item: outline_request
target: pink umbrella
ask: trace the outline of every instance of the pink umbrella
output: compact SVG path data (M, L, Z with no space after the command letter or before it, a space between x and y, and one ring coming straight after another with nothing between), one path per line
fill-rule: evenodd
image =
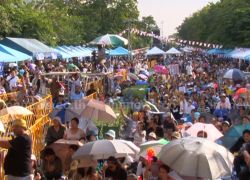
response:
M207 139L212 140L210 141L214 141L222 137L223 135L213 124L197 123L194 124L194 125L189 128L186 132L188 134L194 137L199 137L197 136L199 132L203 132L204 134L204 138L207 134Z
M156 65L155 67L154 65L154 71L157 73L167 74L168 72L167 68L164 66L160 65Z

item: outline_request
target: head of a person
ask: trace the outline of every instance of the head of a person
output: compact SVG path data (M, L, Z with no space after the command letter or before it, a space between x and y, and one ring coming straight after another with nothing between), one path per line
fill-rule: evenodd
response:
M116 134L114 130L111 129L109 130L105 133L105 139L110 140L114 140L116 138Z
M77 129L79 124L79 119L75 117L76 118L72 118L71 121L71 128L73 129Z
M159 175L160 179L164 179L162 180L168 179L168 173L170 172L170 168L166 165L162 164L161 166L160 164L159 171Z
M13 78L16 74L16 70L14 69L12 69L10 73L10 74Z
M120 164L119 163L117 159L113 156L111 156L107 159L108 169L113 172L114 171L118 168Z
M144 130L145 126L143 122L141 121L139 121L137 125L137 129L140 131Z
M12 129L13 133L17 136L19 136L23 134L24 134L27 129L27 124L25 120L21 119L17 119L13 121L12 124Z
M51 162L52 161L55 159L56 155L53 149L51 148L46 148L43 153L44 160L47 161Z
M156 134L154 132L150 132L148 136L148 141L152 141L157 139Z
M94 84L92 82L90 85L90 89L93 90L94 90Z
M92 131L88 131L86 135L86 138L88 142L92 142L97 140L96 136L98 135L93 131L91 130Z
M242 120L242 124L246 125L246 124L250 123L250 120L248 116L244 116Z
M224 121L223 123L222 121L222 131L224 135L227 131L228 131L230 127L230 123L228 121Z
M72 155L78 150L79 146L77 145L70 145L68 149L69 154Z
M134 174L130 174L127 176L127 180L137 180L137 176Z
M137 112L133 112L132 117L133 120L135 121L139 121L140 117L140 116L139 112L135 111Z
M223 93L220 95L220 99L222 103L223 102L224 103L226 99L226 95L227 94Z
M179 132L175 131L176 132L173 132L171 136L171 140L181 139L179 138L181 138L181 134Z
M201 123L205 123L206 121L206 120L205 116L200 116L198 119L199 122Z
M144 113L145 112L151 111L151 107L150 106L146 104L146 105L143 106Z
M247 129L243 131L243 136L244 142L249 143L250 141L250 130Z
M60 117L56 117L52 119L54 120L52 122L54 127L59 127L61 124L61 118Z
M207 132L203 131L199 131L197 134L197 137L203 138L207 138L208 134L207 136Z

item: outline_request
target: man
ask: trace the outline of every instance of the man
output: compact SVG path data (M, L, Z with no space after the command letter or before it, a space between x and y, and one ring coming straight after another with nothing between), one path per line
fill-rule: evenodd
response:
M115 157L112 156L108 158L107 162L107 166L104 166L103 169L105 173L105 178L112 178L114 180L127 180L127 173L125 169L123 168L122 167L118 161Z
M87 91L86 96L92 95L90 94L96 93L96 91L93 83L91 83L90 87L91 88Z
M105 139L110 140L114 140L116 138L116 134L114 130L111 129L109 130L105 133Z
M8 149L8 151L4 161L4 167L5 173L7 180L16 180L14 179L23 180L30 180L31 178L31 155L32 141L30 137L26 134L27 124L26 126L26 121L21 119L18 119L14 121L13 120L12 129L16 137L10 141L6 140L0 140L0 147L3 148Z
M17 86L19 79L16 75L16 70L14 69L12 69L9 76L7 76L6 80L8 83L9 89L10 91L14 90Z

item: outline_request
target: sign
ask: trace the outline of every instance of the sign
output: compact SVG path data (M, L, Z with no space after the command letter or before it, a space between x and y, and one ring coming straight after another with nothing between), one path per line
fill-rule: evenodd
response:
M171 64L169 65L168 66L168 70L169 68L170 75L178 75L180 71L179 70L179 64Z
M0 62L0 76L4 76L4 62Z

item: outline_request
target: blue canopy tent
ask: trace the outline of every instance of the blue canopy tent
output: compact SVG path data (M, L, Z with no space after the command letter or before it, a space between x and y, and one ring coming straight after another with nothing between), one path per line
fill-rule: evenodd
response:
M16 50L33 57L40 60L44 59L46 57L52 57L54 56L53 53L56 53L53 49L39 41L35 39L16 38L7 37L0 41L0 43L6 46Z
M222 55L230 53L232 50L233 49L223 49L213 48L215 49L211 49L207 51L207 54L214 55Z
M55 48L66 53L70 55L72 57L70 58L77 57L78 57L78 54L74 52L67 48L60 46L59 46Z
M73 57L82 57L82 53L81 52L76 50L71 47L65 46L61 46L62 48L67 50L76 56Z
M165 55L166 53L162 50L157 47L153 47L152 49L148 50L146 54L147 56L160 55Z
M72 55L62 50L55 48L53 49L59 54L59 58L66 59L72 58Z
M81 57L87 57L92 55L88 55L90 54L85 50L78 47L70 46L72 49L77 51L81 53Z
M0 45L0 52L5 53L3 54L1 54L0 59L1 62L16 62L25 60L29 60L33 58L32 57L28 55L16 50L9 47L5 46L1 44ZM6 55L3 55L6 54L9 55L9 59Z
M129 55L129 51L126 49L122 47L118 47L115 49L110 51L109 55L112 56L125 56Z
M84 51L86 56L88 57L92 56L92 51L90 49L79 46L75 47Z

